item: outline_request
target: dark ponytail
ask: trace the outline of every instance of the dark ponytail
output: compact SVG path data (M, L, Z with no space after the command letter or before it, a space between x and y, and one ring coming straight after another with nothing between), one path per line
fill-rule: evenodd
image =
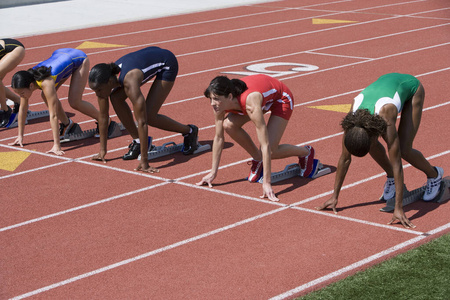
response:
M41 66L37 68L34 68L30 69L27 71L31 73L32 74L33 74L35 80L37 81L41 81L45 79L46 78L51 76L51 67Z
M41 81L45 79L46 78L51 76L51 67L48 67L42 66L35 69L29 69L26 71L20 71L16 72L12 78L11 86L14 89L29 88L31 83L35 83L37 81Z
M116 75L120 73L121 69L119 66L114 63L110 63L108 64L104 63L100 63L100 64L95 65L91 70L89 74L89 84L95 86L97 86L108 83L108 82L111 77Z
M205 90L204 95L206 98L210 98L211 94L214 94L220 96L227 96L231 93L235 97L240 95L249 88L247 87L245 82L239 79L230 79L225 76L216 76L211 82L207 89Z

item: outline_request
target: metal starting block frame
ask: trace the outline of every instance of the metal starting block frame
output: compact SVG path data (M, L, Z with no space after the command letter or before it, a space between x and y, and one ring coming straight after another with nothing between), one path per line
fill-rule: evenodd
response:
M90 138L94 136L96 132L96 128L83 131L82 131L80 126L76 123L72 126L76 126L72 133L68 134L66 138L60 140L61 143L65 143L67 142L85 139ZM117 123L114 127L113 132L108 137L108 138L112 138L122 135L121 130L125 129L124 128L122 124Z
M49 115L49 111L47 110L43 110L41 111L27 111L26 123L26 125L29 120L37 119L43 117L48 117ZM9 125L5 127L8 128L13 128L18 127L18 124L17 119ZM12 113L11 117L9 118L16 118L17 113Z
M448 176L443 178L441 182L439 194L432 200L427 202L443 203L450 200L450 177ZM416 189L412 191L407 191L405 186L404 189L405 190L402 205L405 206L420 200L422 200L425 189L425 187L421 187ZM385 212L390 212L394 211L395 207L395 197L390 199L386 200L386 206L379 210Z
M281 181L294 177L298 176L303 177L300 175L300 171L301 173L300 166L296 163L295 163L287 165L282 171L272 173L271 176L271 183L275 183ZM328 167L324 168L322 162L321 164L319 160L315 159L314 160L317 165L318 170L316 174L310 178L314 179L328 174L331 173L331 169ZM263 181L263 177L261 177L258 182L262 183Z
M151 148L148 152L148 160L149 160L173 154L179 152L181 152L183 148L183 143L177 144L173 142L167 142L169 143L165 143L161 146L153 146L153 144ZM192 153L195 154L206 151L211 149L211 145L207 144L202 146L199 142L197 145L198 146L197 150L196 150ZM138 160L140 160L140 156L139 154Z

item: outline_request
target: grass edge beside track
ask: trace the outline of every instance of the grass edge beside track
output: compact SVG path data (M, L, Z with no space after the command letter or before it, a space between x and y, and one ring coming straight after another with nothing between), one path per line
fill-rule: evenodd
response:
M360 299L438 299L449 299L450 295L450 232L419 247L376 265L364 271L359 272L340 281L332 284L320 290L311 293L297 299L297 300Z

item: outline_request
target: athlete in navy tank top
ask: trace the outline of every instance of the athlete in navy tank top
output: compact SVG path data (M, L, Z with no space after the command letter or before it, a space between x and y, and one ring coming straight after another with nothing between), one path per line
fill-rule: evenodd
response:
M133 141L129 146L129 151L123 156L123 160L132 160L141 155L141 160L136 170L147 172L158 172L158 170L149 166L148 161L148 150L151 146L149 142L147 125L168 131L181 133L184 137L184 146L183 151L185 155L193 153L197 148L197 140L198 128L194 125L185 125L178 122L165 115L159 114L159 110L173 87L178 71L178 63L174 54L168 50L157 47L149 47L127 54L119 59L114 63L97 65L92 68L89 78L89 86L96 92L100 109L99 131L100 135L100 152L92 159L105 161L107 143L109 99L113 105L115 112L133 139ZM146 98L143 94L140 87L151 78L155 78ZM133 104L133 112L125 101L128 97ZM136 119L136 124L133 118L133 114Z
M128 72L134 69L140 69L144 74L142 84L143 84L151 79L156 75L156 80L162 80L171 82L175 81L178 71L178 63L174 54L168 50L163 49L156 47L148 47L132 53L130 53L122 57L115 62L121 69L118 79L121 86L123 86L123 82L125 77Z

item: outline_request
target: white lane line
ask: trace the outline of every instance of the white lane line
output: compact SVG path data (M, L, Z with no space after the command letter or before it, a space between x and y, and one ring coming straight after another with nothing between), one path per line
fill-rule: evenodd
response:
M277 209L231 224L203 234L198 235L188 239L183 240L167 246L160 248L154 250L119 262L94 270L47 286L12 298L13 300L22 299L35 295L39 294L52 289L63 286L76 281L114 269L157 254L179 247L184 245L234 228L276 213L283 210L287 209L287 207L282 207Z
M248 30L254 28L260 28L264 26L273 26L278 24L282 24L290 22L293 22L315 18L325 17L337 14L338 13L328 13L323 15L311 16L309 17L283 21L242 28L229 30L219 31L211 33L168 40L160 41L153 41L152 43L129 46L117 49L117 48L94 52L89 53L89 55L93 55L111 52L120 51L126 49L140 48L146 46L181 41L190 39L201 38L216 35L227 33L231 33L239 31ZM248 43L244 43L225 47L218 47L202 51L193 52L188 54L178 54L177 57L181 57L187 55L197 54L216 51L231 48L249 45L257 43L262 43L270 41L289 38L303 35L339 29L353 26L357 26L375 22L383 21L393 19L409 16L410 15L396 15L394 16L375 20L343 25L341 26L317 30L292 35L280 36L276 38L266 39ZM425 0L419 0L415 1L409 1L401 3L392 4L373 7L350 11L340 12L343 13L348 13L361 11L369 9L392 6L424 1ZM38 64L40 62L33 62L19 65L19 67Z
M211 23L220 22L238 19L277 13L292 10L307 9L311 7L333 4L352 1L353 0L342 0L340 1L335 1L292 8L286 7L277 8L273 8L269 11L259 12L255 13L238 15L229 17L221 18L216 18L209 20L194 22L187 23L176 25L154 28L145 30L133 31L126 33L110 35L100 36L88 39L90 41L118 37L123 36L127 36L127 37L131 35L173 29ZM65 45L72 43L77 43L87 41L84 39L79 40L71 40L64 42L44 45L40 46L32 47L27 48L28 51L44 48ZM254 4L252 5L245 5L251 7L258 7L258 4ZM339 14L339 11L335 12Z
M157 184L136 190L124 193L90 203L72 208L36 218L19 223L13 225L0 228L0 232L2 232L17 228L34 223L45 220L51 218L59 216L86 208L94 206L112 201L121 198L125 197L130 196L159 187L170 183L168 182L163 182L158 184Z
M328 46L307 50L286 54L271 57L255 60L234 64L225 66L217 67L199 71L183 74L178 75L179 78L189 76L205 73L232 67L236 66L247 65L253 63L274 59L297 55L305 53L313 54L317 51L339 47L357 43L369 41L382 38L388 37L430 29L438 28L438 27L450 25L450 23L445 23L447 24L442 24L431 26L389 34L355 41L349 42ZM199 96L191 98L168 103L164 103L163 106L169 105L177 103L181 103L187 101L195 100L204 97L202 96ZM178 57L195 54L195 53L178 54ZM37 105L42 105L45 103L43 102L36 103L30 104L30 106ZM95 94L92 91L87 93L83 94L83 96ZM309 72L301 75L304 76L311 74L315 74ZM408 52L400 52L395 55L401 55ZM59 99L62 100L67 100L67 97ZM369 63L371 59L367 58L367 60ZM324 70L330 70L329 68ZM381 58L375 58L378 59L383 59ZM349 26L354 24L350 24Z
M415 235L423 235L426 233L422 232L413 230L402 227L392 226L393 225L382 224L364 220L349 217L332 214L322 211L311 209L301 207L291 206L291 208L305 212L331 217L347 221L363 224L374 227L378 227L386 229L398 231L408 233Z
M319 284L333 279L358 268L362 267L391 254L415 244L426 238L427 238L431 235L435 235L450 228L450 223L446 224L429 232L428 231L428 235L421 235L396 245L392 247L377 253L359 261L355 263L349 265L338 270L304 284L295 288L273 297L269 300L280 300L290 298L295 295L300 293Z

